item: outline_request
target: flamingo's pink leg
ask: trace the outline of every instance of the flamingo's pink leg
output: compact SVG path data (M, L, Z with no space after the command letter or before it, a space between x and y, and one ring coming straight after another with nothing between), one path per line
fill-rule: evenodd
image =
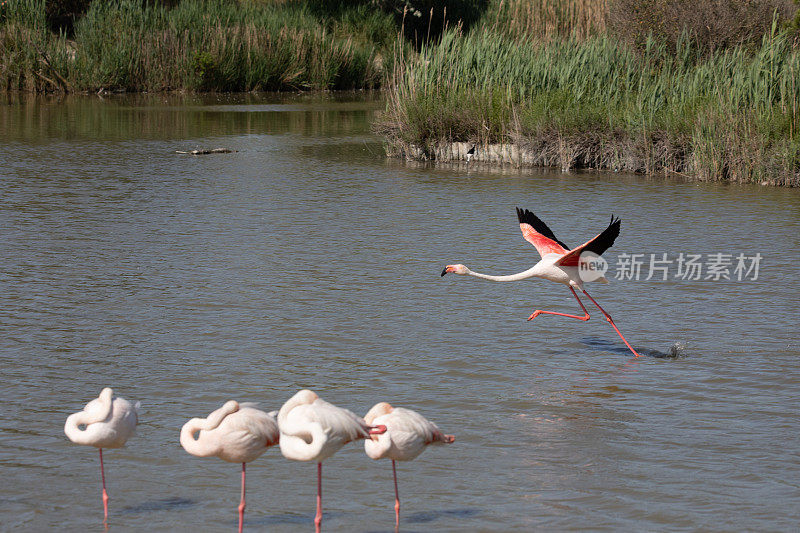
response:
M242 466L241 493L241 498L240 503L238 508L239 514L239 527L238 529L239 533L242 533L243 529L243 523L244 511L246 506L245 499L245 464L243 461Z
M394 482L395 496L395 501L396 523L396 529L400 528L399 527L399 520L400 504L396 472L396 462L393 458L392 462Z
M108 522L107 521L108 515L108 502L110 499L107 493L105 481L103 459L102 448L99 448L99 453L101 470L102 490L102 496L104 507L104 523Z
M610 315L597 303L584 289L583 292L598 308L603 313L607 320L612 326L626 345L637 358L641 356L635 351L624 337L615 324L612 319Z
M575 297L585 314L584 316L579 316L575 315L556 312L540 310L535 310L528 319L528 321L532 320L541 314L548 314L568 317L573 318L584 321L588 321L590 317L587 311L571 285L570 290Z
M316 533L320 533L321 529L322 517L322 486L321 482L322 472L322 464L321 461L318 465L318 481L317 486L318 490L317 501L317 511L314 522L315 522Z

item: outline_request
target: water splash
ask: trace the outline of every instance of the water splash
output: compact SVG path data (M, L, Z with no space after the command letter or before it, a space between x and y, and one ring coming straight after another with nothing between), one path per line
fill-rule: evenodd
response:
M687 344L685 341L676 341L670 348L669 357L674 358L686 357L686 352Z
M648 349L639 350L641 354L656 358L669 359L676 359L688 357L687 348L688 343L684 341L675 341L670 347L667 352L662 352L658 350Z

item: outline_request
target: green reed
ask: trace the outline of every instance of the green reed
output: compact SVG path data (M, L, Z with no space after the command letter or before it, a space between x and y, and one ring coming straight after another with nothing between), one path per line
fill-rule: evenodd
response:
M37 90L51 83L57 87L57 82L50 79L44 71L42 55L47 48L49 34L46 28L44 12L44 0L7 0L0 8L0 90Z
M188 90L225 91L370 88L379 86L396 31L391 17L370 11L358 5L327 18L313 13L304 2L229 2L221 0L185 0L172 9L135 0L96 1L75 26L74 41L48 33L44 26L44 0L8 0L13 8L0 22L0 85L6 89L61 90L63 84L42 82L41 77L58 80L55 71L76 91L118 90L137 91ZM50 65L43 64L43 56L48 56Z

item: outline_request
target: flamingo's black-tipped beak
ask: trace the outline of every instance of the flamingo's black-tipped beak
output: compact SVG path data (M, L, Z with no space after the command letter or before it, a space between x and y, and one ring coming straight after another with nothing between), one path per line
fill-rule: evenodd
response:
M441 274L441 278L442 277L448 273L447 267L446 267L442 270Z

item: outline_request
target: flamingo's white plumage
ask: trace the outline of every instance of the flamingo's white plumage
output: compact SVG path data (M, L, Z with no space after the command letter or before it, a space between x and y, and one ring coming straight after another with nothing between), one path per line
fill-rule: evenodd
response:
M400 506L396 472L396 461L407 461L412 460L422 453L426 446L432 444L448 444L454 442L455 436L443 434L435 424L413 410L402 408L396 408L386 402L380 402L371 408L364 418L365 422L371 425L381 425L386 427L386 431L379 435L372 435L370 439L365 441L365 452L372 459L390 458L392 462L395 496L396 527L399 527L399 514Z
M280 448L283 455L289 459L301 461L313 461L318 463L317 496L317 512L315 518L315 524L318 532L321 526L322 517L321 496L321 478L322 462L336 452L345 444L355 440L369 438L370 434L382 433L386 428L369 426L364 420L348 410L338 407L323 400L311 390L300 390L281 407L278 416L278 423L280 431Z
M215 456L223 460L242 464L241 497L239 508L239 531L242 531L245 506L245 465L259 457L270 447L278 443L280 434L274 413L269 414L256 408L254 404L231 401L209 414L207 418L193 418L182 427L180 435L181 446L190 454L201 457Z
M109 498L106 490L102 452L102 448L119 448L124 446L129 437L133 435L138 421L139 402L133 403L120 397L113 397L113 389L106 387L101 392L99 397L88 402L82 410L69 416L66 420L64 430L67 437L74 443L93 446L99 449L101 476L103 490L102 494L104 506L104 521L108 516L108 504Z
M612 246L620 231L620 219L612 217L608 227L602 232L582 245L572 249L556 238L551 229L530 211L517 208L518 218L523 237L536 248L542 259L529 269L515 274L497 276L474 272L462 264L446 265L441 274L454 273L460 275L467 275L492 281L516 281L536 277L564 284L569 287L584 313L584 316L539 310L535 310L527 320L532 320L541 314L551 314L587 321L590 317L574 288L580 289L600 310L626 345L636 357L640 356L631 346L621 333L610 316L584 289L584 283L592 281L609 283L603 275L580 276L581 257L598 257Z

